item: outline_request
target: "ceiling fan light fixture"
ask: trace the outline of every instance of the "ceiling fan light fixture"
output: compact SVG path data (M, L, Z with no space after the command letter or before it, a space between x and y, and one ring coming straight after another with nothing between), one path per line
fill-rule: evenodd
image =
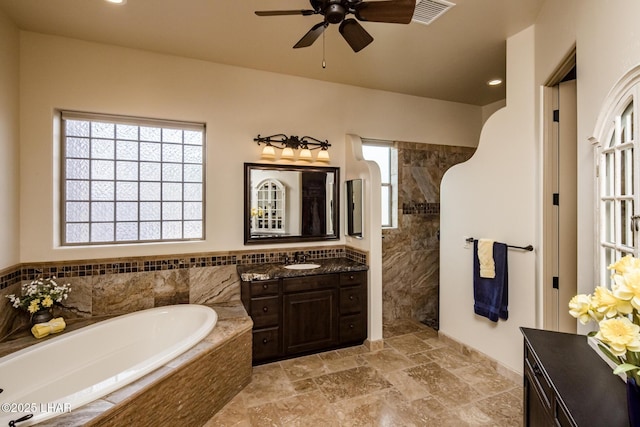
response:
M326 16L326 21L332 24L336 24L341 22L344 18L346 14L347 10L345 8L339 1L335 3L331 3L328 7L326 11L325 18Z

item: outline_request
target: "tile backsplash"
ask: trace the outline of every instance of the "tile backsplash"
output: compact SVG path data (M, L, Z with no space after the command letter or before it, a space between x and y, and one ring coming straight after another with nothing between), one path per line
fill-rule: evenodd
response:
M0 297L12 293L19 293L21 283L40 277L57 277L59 283L69 283L72 290L62 308L55 308L66 318L100 316L122 314L153 307L183 303L205 304L240 300L240 279L236 271L236 265L261 263L282 262L285 256L293 257L294 252L304 251L310 259L323 259L343 257L367 264L369 254L343 245L330 246L294 248L253 251L239 251L181 255L38 263L26 263L0 272ZM27 313L13 309L5 297L0 302L0 338L29 321Z

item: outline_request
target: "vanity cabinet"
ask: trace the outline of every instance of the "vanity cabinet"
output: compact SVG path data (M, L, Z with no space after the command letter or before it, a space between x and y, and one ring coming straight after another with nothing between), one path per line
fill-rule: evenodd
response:
M367 338L367 271L349 272L312 275L265 280L242 281L241 295L244 306L253 320L253 360L254 364L361 343Z
M524 338L524 400L524 427L555 426L628 426L625 385L622 380L612 373L611 368L588 346L587 336L525 328L521 328Z

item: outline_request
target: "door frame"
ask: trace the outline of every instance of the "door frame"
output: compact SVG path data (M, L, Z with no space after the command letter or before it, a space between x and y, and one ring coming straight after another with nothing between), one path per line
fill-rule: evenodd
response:
M542 234L541 239L542 245L542 277L538 296L540 303L538 311L539 326L545 329L557 330L559 322L556 309L557 293L552 286L553 277L555 273L555 250L553 246L555 242L554 233L557 233L556 224L554 220L555 211L552 197L554 186L554 169L556 165L554 147L554 138L557 138L557 128L553 120L553 110L557 108L554 87L558 85L563 79L576 65L576 49L575 44L566 55L560 64L541 88L541 92L542 160Z

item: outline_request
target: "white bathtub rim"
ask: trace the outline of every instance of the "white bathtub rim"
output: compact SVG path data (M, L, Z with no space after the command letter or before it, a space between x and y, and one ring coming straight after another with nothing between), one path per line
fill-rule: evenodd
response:
M160 356L154 357L151 361L147 360L141 362L118 374L77 392L51 402L40 402L55 408L65 407L71 410L77 409L128 385L172 361L192 348L210 334L217 322L218 316L213 308L198 304L178 304L147 309L121 315L51 338L44 342L33 345L0 358L0 366L4 363L36 349L43 349L57 341L69 338L86 331L86 328L102 326L125 318L143 314L144 312L195 309L207 314L207 322L193 333L184 339L167 348ZM18 427L26 427L64 414L60 412L38 411L40 412L28 411L24 412L0 412L0 426L4 425L29 413L35 414L31 419L17 424ZM23 404L31 402L11 402ZM74 403L68 404L71 399ZM117 381L114 377L118 377Z

